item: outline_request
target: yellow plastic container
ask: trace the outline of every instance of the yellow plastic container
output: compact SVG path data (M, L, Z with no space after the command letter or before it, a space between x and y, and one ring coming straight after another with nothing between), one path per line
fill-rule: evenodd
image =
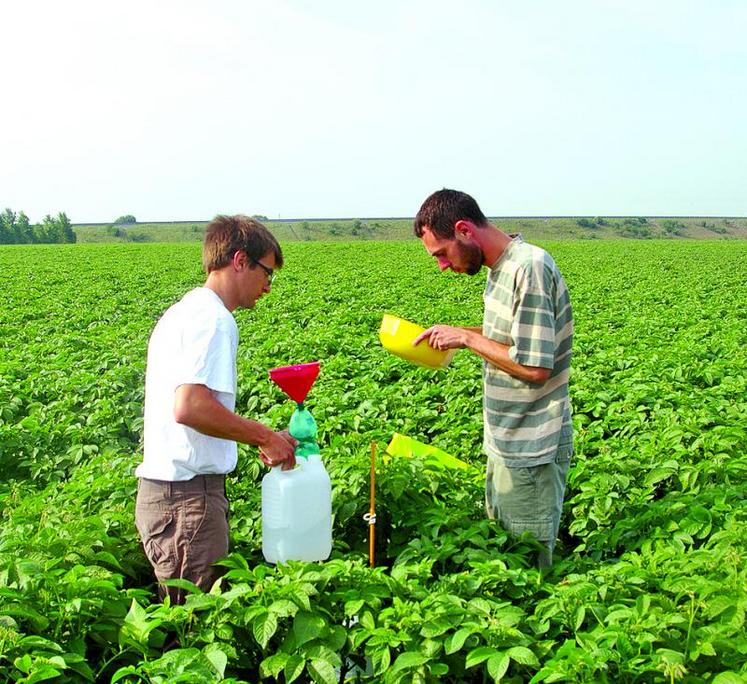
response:
M427 341L421 341L416 347L411 344L425 329L409 321L389 314L384 314L379 331L379 338L383 346L392 353L408 361L427 368L442 368L448 366L457 350L440 351L430 347Z

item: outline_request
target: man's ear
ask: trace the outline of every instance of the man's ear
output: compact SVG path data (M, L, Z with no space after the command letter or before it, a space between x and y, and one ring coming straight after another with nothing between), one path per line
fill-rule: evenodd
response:
M237 250L234 254L232 260L232 265L235 271L239 271L243 270L248 264L248 259L246 253L242 250Z
M454 229L455 237L468 238L473 237L474 231L474 226L471 221L463 220L459 220L454 224Z

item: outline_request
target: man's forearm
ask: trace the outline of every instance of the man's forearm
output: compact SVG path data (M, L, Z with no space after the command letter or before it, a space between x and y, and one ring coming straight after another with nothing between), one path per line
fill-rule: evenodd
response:
M520 380L537 384L542 384L549 378L551 371L545 368L522 365L511 359L509 355L510 346L499 343L484 336L479 328L464 328L465 333L464 346L499 369Z
M260 447L267 443L274 433L270 428L256 421L239 416L221 404L207 387L199 385L183 385L176 389L174 409L175 418L179 423L192 428L203 434L214 437L231 440Z

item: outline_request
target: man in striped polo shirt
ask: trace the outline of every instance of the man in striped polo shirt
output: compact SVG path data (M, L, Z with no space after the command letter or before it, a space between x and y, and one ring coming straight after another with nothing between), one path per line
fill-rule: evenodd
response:
M542 545L537 565L549 568L558 531L566 480L573 449L573 431L568 388L573 332L572 310L567 286L552 257L544 250L504 233L486 219L475 200L466 193L445 189L428 196L415 218L414 231L441 269L475 276L484 265L489 269L484 296L484 313L482 329L436 325L425 331L413 344L426 338L431 346L440 350L467 348L483 359L483 390L484 448L487 455L486 508L489 518L498 519L511 534L531 533Z

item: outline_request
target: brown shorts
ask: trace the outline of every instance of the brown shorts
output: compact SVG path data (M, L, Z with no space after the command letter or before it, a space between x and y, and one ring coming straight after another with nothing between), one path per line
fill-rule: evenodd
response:
M184 590L163 586L160 582L167 579L187 579L207 591L221 573L219 568L212 566L214 562L227 555L229 538L228 527L228 501L226 496L224 475L199 475L188 481L170 482L140 478L136 506L136 524L147 557L153 567L159 583L159 595L162 599L169 594L172 603L183 603L185 596Z

